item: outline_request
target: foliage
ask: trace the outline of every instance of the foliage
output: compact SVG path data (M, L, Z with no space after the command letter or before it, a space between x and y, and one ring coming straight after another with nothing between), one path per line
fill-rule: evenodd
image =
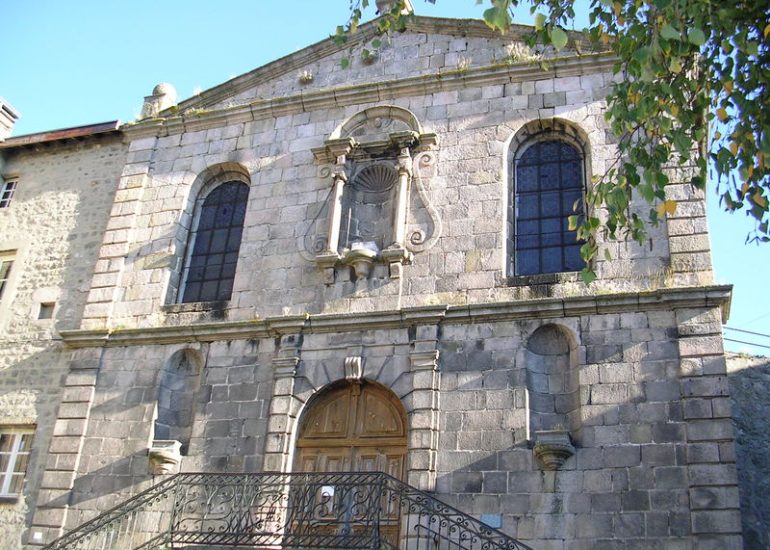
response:
M696 188L703 189L708 168L722 204L728 211L743 211L757 222L747 240L770 242L770 113L770 0L590 0L589 28L584 31L594 44L614 53L618 60L613 69L617 77L607 97L607 121L618 140L618 156L614 165L594 181L587 198L592 214L583 219L571 218L570 223L586 243L581 253L589 261L597 254L596 236L600 232L611 239L632 239L641 243L647 239L647 226L676 211L677 203L665 194L673 173L683 174ZM562 51L571 41L565 29L573 25L575 0L490 0L482 16L489 26L505 33L513 22L513 8L527 4L535 18L535 30L527 40L531 46L540 41ZM406 0L395 0L389 13L377 21L378 34L405 29L410 16L401 13ZM338 27L337 39L344 42L357 26L369 0L351 0L351 17L346 27ZM650 204L649 212L640 214L629 208L633 198L638 195ZM600 210L607 212L601 222L596 213ZM589 281L594 274L586 270L583 277Z

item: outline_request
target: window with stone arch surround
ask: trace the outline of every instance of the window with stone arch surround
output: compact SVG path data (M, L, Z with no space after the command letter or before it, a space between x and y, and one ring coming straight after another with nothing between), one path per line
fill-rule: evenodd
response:
M528 124L517 133L510 146L507 240L509 276L526 276L579 271L585 266L579 252L583 242L576 240L576 232L568 230L568 217L572 215L585 216L585 190L588 179L587 167L589 158L586 137L574 126L559 120L545 120Z
M249 177L245 172L220 169L209 169L212 175L197 195L181 280L181 285L178 301L182 303L228 301L231 296L240 247L249 192Z

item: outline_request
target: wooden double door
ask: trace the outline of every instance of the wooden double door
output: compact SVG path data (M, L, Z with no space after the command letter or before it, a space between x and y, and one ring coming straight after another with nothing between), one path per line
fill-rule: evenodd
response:
M404 409L399 400L389 390L364 382L347 384L327 391L310 405L301 422L297 447L295 471L314 472L366 472L383 471L398 479L403 479L406 453L406 421Z
M402 405L393 393L371 383L347 383L326 391L310 404L301 422L296 452L295 471L326 473L341 472L385 472L400 480L404 478L406 451L406 416ZM312 508L315 512L313 532L341 536L349 543L350 537L367 539L373 534L366 518L368 506L361 508L354 505L356 498L346 488L330 486L319 487L313 497L315 504ZM400 527L400 509L394 500L380 494L378 530L380 537L394 548L398 546ZM369 488L361 486L362 494L367 494Z

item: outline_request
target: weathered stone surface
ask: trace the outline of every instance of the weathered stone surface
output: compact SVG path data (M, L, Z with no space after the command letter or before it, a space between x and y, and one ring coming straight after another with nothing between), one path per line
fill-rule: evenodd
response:
M735 436L736 463L740 490L741 519L746 548L761 548L770 546L770 504L767 497L770 489L770 441L767 436L767 419L770 412L770 393L766 390L770 384L770 361L765 357L748 357L737 355L729 355L727 363ZM726 507L736 507L734 491L726 494L712 491L697 501L700 505L704 499L710 507L717 504Z
M148 487L147 450L154 439L180 440L180 471L293 471L299 427L323 390L346 383L375 383L388 390L409 426L405 479L474 515L501 514L502 529L536 548L706 548L720 542L731 548L740 542L729 408L730 384L722 356L720 305L728 299L726 289L709 287L711 271L702 195L689 185L672 182L670 193L678 202L677 215L651 232L655 247L599 242L614 258L596 260L597 281L587 288L573 273L510 277L515 214L511 165L532 140L548 135L578 143L587 154L586 174L599 176L614 159L616 146L604 122L604 94L612 80L611 60L600 55L557 60L548 74L533 65L500 63L501 41L476 24L418 20L413 30L394 35L375 62L339 69L342 52L322 43L179 105L201 111L125 128L125 144L86 145L60 167L62 151L2 153L6 165L34 183L50 170L62 172L51 198L33 183L30 219L6 218L41 238L16 285L11 318L16 353L0 366L0 383L13 390L0 396L0 415L37 423L39 435L24 502L7 515L17 534L26 514L45 541ZM231 300L217 303L178 304L198 200L212 186L234 177L250 187ZM391 187L405 190L384 210L352 214L354 174L340 185L348 216L328 203L332 173L377 161L399 167ZM350 252L328 237L336 220L345 239L368 224L393 229L366 270L336 261ZM82 329L64 334L67 348L50 343L51 326L31 319L34 286L51 287L62 294L56 329ZM546 431L558 432L566 452L558 470L541 471L531 448ZM199 357L200 378L167 374L190 368L175 357ZM421 140L389 151L407 129ZM351 136L365 145L339 155ZM299 70L313 70L313 82L298 82ZM75 178L82 170L96 175L92 183ZM34 226L55 208L51 223ZM184 426L185 438L168 435Z
M0 152L0 174L18 174L19 184L10 207L0 209L0 253L13 250L16 256L11 278L5 286L0 304L0 399L0 426L31 426L36 432L24 493L18 501L0 504L0 542L0 547L18 548L32 514L46 464L64 379L70 355L57 340L59 330L78 328L89 288L89 284L110 212L113 196L127 152L118 135L91 142L56 146L40 151L24 150ZM88 410L63 407L60 418L82 419ZM41 303L54 303L53 319L37 320ZM61 423L60 428L67 432L75 427Z

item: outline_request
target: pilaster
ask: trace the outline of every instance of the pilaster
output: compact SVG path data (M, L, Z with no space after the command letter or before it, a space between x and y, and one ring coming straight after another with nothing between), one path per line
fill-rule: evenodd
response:
M44 473L39 491L36 510L32 521L28 543L32 546L41 546L51 542L63 534L65 528L72 528L76 525L67 525L69 505L69 497L83 456L82 451L94 396L97 376L100 366L102 349L92 348L74 351L69 373L65 381L63 394L49 450L47 467Z

